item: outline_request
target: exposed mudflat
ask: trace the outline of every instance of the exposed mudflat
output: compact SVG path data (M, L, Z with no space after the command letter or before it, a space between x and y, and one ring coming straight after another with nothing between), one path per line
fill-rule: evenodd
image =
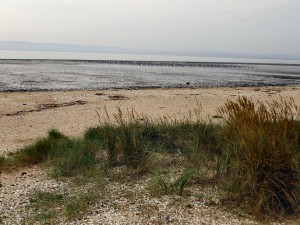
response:
M300 65L276 64L218 63L162 61L141 61L119 60L0 60L0 91L26 91L55 90L92 90L116 88L165 88L208 87L223 87L264 86L300 85Z

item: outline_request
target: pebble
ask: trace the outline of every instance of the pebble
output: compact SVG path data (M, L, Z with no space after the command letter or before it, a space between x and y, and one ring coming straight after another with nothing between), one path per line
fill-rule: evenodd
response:
M168 195L155 198L151 196L146 189L145 180L140 179L135 185L115 182L108 182L106 189L105 198L97 204L81 218L71 220L66 224L149 224L168 224L166 223L178 224L259 224L259 222L251 219L241 219L236 215L223 211L218 207L221 203L220 199L216 197L217 191L215 188L209 189L194 189L198 194L205 197L200 199L192 195L188 196ZM0 192L1 212L0 221L4 224L21 224L23 218L27 217L30 213L34 213L34 210L30 210L26 208L30 202L28 194L34 190L54 191L58 191L67 193L67 184L48 177L46 171L34 168L30 168L22 172L24 179L15 179L13 176L6 179ZM127 198L123 196L119 196L123 192L119 190L129 190L134 194ZM55 224L65 224L65 218L58 218ZM214 202L214 206L204 205L205 200ZM25 176L28 174L32 176Z

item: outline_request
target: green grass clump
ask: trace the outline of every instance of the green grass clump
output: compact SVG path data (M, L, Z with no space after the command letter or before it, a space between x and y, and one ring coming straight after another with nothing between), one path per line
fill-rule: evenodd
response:
M118 108L118 114L114 115L116 122L115 124L109 121L105 123L97 129L89 130L89 137L94 137L98 136L98 138L102 139L103 146L107 153L108 162L112 166L121 164L125 164L129 167L137 168L143 166L146 161L147 156L146 145L144 137L142 134L143 133L144 123L137 115L133 110L128 112L128 119L126 120L123 115L123 112Z
M38 190L35 190L30 193L29 198L30 204L26 207L34 209L35 213L32 215L26 218L25 217L23 222L26 224L30 224L38 222L44 224L46 223L51 224L55 223L55 220L58 216L60 212L55 208L60 207L64 204L65 195L61 194L57 192L50 192Z
M27 165L40 163L46 161L49 157L62 148L64 148L70 144L71 140L59 132L55 130L50 130L48 133L48 137L39 140L35 143L34 144L29 146L22 149L14 155L11 156L10 159L13 159L13 164L18 164Z
M101 163L100 159L97 157L97 153L100 151L98 147L95 143L87 141L81 140L72 140L68 145L58 151L53 152L47 163L52 167L52 174L55 176L62 176L69 177L79 175L81 174L84 175L88 174L91 170L95 170L96 165Z
M51 204L55 202L62 202L62 201L64 197L62 194L58 193L50 192L46 192L38 190L36 190L31 194L29 199L31 203L42 205L47 204Z
M158 149L162 149L168 152L172 152L180 150L183 150L187 148L191 139L191 134L193 133L194 127L192 123L185 121L167 120L166 118L154 124L150 124L144 128L143 134L150 143L153 148Z
M251 199L257 206L259 210L282 210L289 212L299 209L300 201L300 147L299 142L300 124L296 117L299 116L299 109L292 100L288 102L283 100L279 102L275 101L267 105L260 102L255 103L245 97L241 97L236 102L228 101L219 111L225 120L224 129L224 141L226 144L223 149L226 161L225 167L228 175L231 190L239 196L241 200Z
M155 121L148 117L138 115L134 110L127 110L127 114L125 116L119 107L118 109L118 113L112 116L114 117L113 123L106 111L107 120L101 126L94 128L90 128L85 135L85 139L88 140L101 143L101 147L104 148L107 155L107 160L111 166L125 164L130 167L137 168L142 166L146 166L148 159L149 152L161 151L173 153L179 151L188 153L193 144L194 146L197 138L197 144L204 146L207 151L214 152L208 145L212 147L215 143L216 136L213 133L218 129L218 125L202 123L199 117L194 119L190 116L180 121L172 119L168 117L164 117L159 120Z
M173 194L182 195L186 186L194 174L194 170L189 168L186 168L179 177L175 179L171 179L168 175L164 174L163 175L161 171L157 170L152 178L148 183L147 187L151 195L156 196L166 195Z
M50 130L47 137L39 140L35 143L18 151L17 153L9 155L3 162L4 166L8 167L25 166L40 163L44 163L50 167L53 175L57 177L59 176L63 176L67 177L79 175L85 175L102 163L99 156L98 158L98 153L100 152L99 143L90 141L83 139L72 139L67 137L55 130Z
M199 123L196 123L195 127L194 138L195 143L194 148L195 151L198 152L206 153L207 155L214 156L220 154L221 150L220 141L220 135L221 126L218 124L203 122Z
M89 192L82 193L78 195L71 197L68 198L65 203L65 214L68 219L78 218L86 213L88 209L96 203L101 197L101 195L97 192L93 191L89 191Z

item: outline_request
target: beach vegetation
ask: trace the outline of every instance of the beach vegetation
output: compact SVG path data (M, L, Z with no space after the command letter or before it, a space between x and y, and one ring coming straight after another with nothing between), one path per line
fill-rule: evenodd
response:
M146 188L152 196L171 195L169 194L184 195L189 185L201 185L205 183L212 183L228 193L226 198L248 205L252 209L254 205L258 212L278 212L291 213L299 211L300 195L300 134L299 109L293 100L287 101L282 100L269 103L255 102L245 97L240 97L235 101L227 101L225 105L218 109L218 122L202 119L200 106L178 121L167 116L157 120L137 114L133 109L124 112L118 107L116 115L109 115L105 109L106 118L101 122L102 118L99 116L100 123L97 127L89 128L82 138L70 138L55 130L49 131L48 136L27 147L20 150L16 153L0 158L0 167L4 169L11 167L24 166L41 163L49 168L49 174L55 178L69 178L75 180L79 184L91 183L102 186L98 190L104 190L105 176L117 182L123 182L125 178L134 181L133 177L138 178L143 175L151 175ZM40 203L45 201L62 204L65 210L65 216L69 218L86 211L104 192L92 192L90 193L83 192L71 199L65 196L44 193L34 196ZM116 181L117 176L113 177L115 168L123 172Z
M187 168L176 178L170 176L172 175L168 174L163 174L162 171L158 170L154 173L152 177L148 183L147 188L152 196L171 195L169 194L183 195L184 190L192 177L194 173L194 170L190 168Z
M299 113L299 109L292 99L289 101L273 101L267 105L260 102L254 102L244 97L239 97L236 102L231 101L227 101L225 105L219 109L219 113L224 118L223 135L225 145L223 146L222 151L225 160L224 164L229 183L229 190L242 200L249 200L253 201L259 210L264 210L292 212L300 207L300 151L299 140L300 130Z
M58 151L65 148L70 145L71 141L70 139L56 130L50 130L47 137L38 140L33 144L26 147L9 156L6 161L8 161L12 160L11 164L24 166L29 165L31 165L44 162L46 161L53 155Z

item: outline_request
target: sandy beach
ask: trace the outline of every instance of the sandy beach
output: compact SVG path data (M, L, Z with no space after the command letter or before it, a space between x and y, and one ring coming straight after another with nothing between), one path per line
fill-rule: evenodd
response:
M54 128L70 136L80 136L87 128L96 126L104 120L104 113L105 107L109 115L116 113L118 108L124 111L133 108L140 114L146 115L155 119L164 116L168 116L179 119L188 114L190 109L196 108L201 102L203 118L218 122L220 120L212 117L216 114L217 108L223 105L227 99L235 100L239 96L246 96L254 100L268 101L293 98L298 106L300 102L300 86L286 86L282 87L201 88L169 89L109 90L83 91L37 92L0 92L0 153L4 155L35 142L37 138L44 137L49 129ZM146 176L135 182L111 181L107 183L106 202L99 205L94 205L86 215L79 219L73 218L70 224L158 224L162 223L181 224L265 224L252 215L239 212L238 207L228 208L228 204L220 204L220 198L219 189L212 185L192 186L188 188L191 195L182 197L175 195L168 195L155 198L151 197L147 191L147 183L150 178ZM59 192L72 191L72 185L67 181L51 178L43 166L37 165L14 170L9 173L1 173L0 212L0 223L9 224L20 224L29 216L35 216L34 211L27 209L31 204L30 195L37 190L49 192ZM299 217L295 216L291 217L277 217L272 224L299 224ZM84 192L86 185L77 187L79 191ZM65 224L65 219L61 217L57 220Z
M216 110L228 99L234 100L239 96L246 96L255 100L268 101L293 98L298 105L300 104L300 86L287 86L283 87L265 87L205 88L159 89L150 89L128 90L122 89L90 91L69 91L47 92L0 92L0 152L3 153L13 152L20 148L32 143L38 138L44 137L49 129L55 128L64 133L71 136L80 136L87 128L99 125L99 117L97 112L104 117L105 107L110 115L117 112L117 106L124 110L133 108L140 114L144 114L156 118L168 115L179 120L182 115L187 115L190 109L197 107L197 103L201 103L202 107L203 118L207 119L216 114Z

